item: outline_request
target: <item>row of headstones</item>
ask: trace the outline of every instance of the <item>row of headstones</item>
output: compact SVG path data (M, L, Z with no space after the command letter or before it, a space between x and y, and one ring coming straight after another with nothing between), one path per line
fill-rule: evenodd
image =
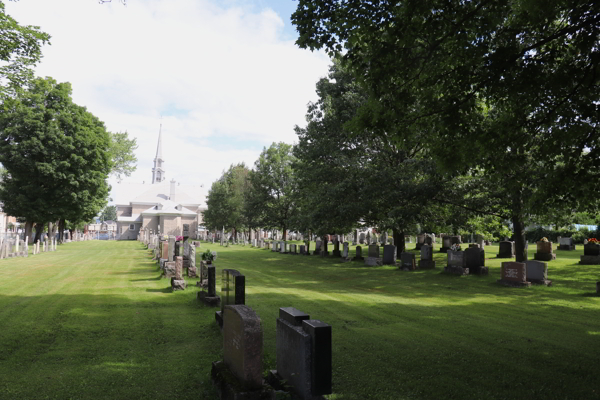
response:
M176 237L172 235L166 237L156 234L149 233L141 235L140 240L152 251L154 255L153 259L157 261L161 273L161 277L171 279L171 286L172 290L185 290L187 285L183 275L185 269L189 278L198 278L198 269L196 266L196 247L199 246L199 242L192 242L186 236L182 241L176 241Z
M551 242L538 241L536 244L536 253L534 253L534 260L541 261L551 261L556 259L556 255L553 251L553 243ZM499 243L499 253L497 254L497 258L511 258L515 257L515 242L509 241L503 241ZM572 238L560 238L558 249L570 251L577 249ZM584 245L584 256L593 255L595 249L597 245L591 243L592 246ZM596 261L592 259L584 259L582 255L582 261ZM526 248L528 248L528 243L525 243Z
M216 268L211 264L208 268L208 290L198 292L198 299L210 306L221 305L221 310L215 313L215 318L223 333L223 361L213 362L211 375L214 383L220 393L220 398L234 398L244 392L244 398L264 398L265 392L274 395L274 390L283 390L282 383L299 398L307 400L331 393L332 365L331 326L319 320L310 319L309 315L292 307L280 308L277 323L276 340L277 370L271 370L265 383L262 376L263 332L260 318L251 308L245 305L245 276L235 269L222 269L222 285L220 298L216 293Z
M29 251L28 236L22 241L18 236L14 240L9 238L2 239L0 242L0 259L18 257L28 257ZM49 241L47 237L44 241L37 240L33 245L33 250L32 254L36 255L42 252L47 252L56 251L56 239L52 237Z

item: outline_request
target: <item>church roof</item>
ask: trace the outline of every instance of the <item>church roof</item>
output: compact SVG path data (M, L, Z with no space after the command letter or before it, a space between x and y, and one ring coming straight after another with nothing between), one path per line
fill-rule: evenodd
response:
M146 210L141 213L143 215L160 215L169 214L184 215L195 216L196 213L184 207L180 207L180 203L169 200L166 200L161 203L161 206L152 207Z

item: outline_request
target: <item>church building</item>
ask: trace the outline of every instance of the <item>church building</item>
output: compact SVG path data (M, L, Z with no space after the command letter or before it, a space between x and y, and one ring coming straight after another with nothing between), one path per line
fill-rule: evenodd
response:
M152 171L152 179L150 185L146 184L119 183L119 190L128 201L119 204L120 199L117 199L117 238L121 240L135 240L141 229L147 229L155 233L179 236L183 235L184 225L189 229L189 238L197 238L198 228L202 222L202 213L206 208L206 193L202 185L183 185L173 180L167 183L166 179L162 154L162 128L159 133L157 150Z

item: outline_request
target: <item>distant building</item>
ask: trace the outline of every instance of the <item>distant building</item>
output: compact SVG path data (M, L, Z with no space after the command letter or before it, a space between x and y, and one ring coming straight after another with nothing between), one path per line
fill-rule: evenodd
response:
M123 240L131 240L136 239L140 229L147 229L157 233L179 236L183 234L183 225L188 225L190 237L195 238L198 231L198 227L202 222L202 211L206 209L205 202L206 194L202 185L182 185L173 180L169 182L165 181L164 161L162 155L161 131L159 131L158 146L152 170L152 180L150 185L144 184L121 184L128 194L127 198L131 200L126 204L116 204L117 219L116 224L117 238Z

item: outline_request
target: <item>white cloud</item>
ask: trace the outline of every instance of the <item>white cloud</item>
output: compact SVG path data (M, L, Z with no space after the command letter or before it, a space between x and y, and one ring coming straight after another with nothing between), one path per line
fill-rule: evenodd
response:
M296 138L293 129L294 124L304 125L307 102L316 100L315 82L326 74L329 61L324 54L298 49L292 41L283 39L283 19L272 10L238 6L223 7L219 1L185 0L129 0L126 8L117 1L101 5L95 0L28 0L6 3L7 12L21 23L41 26L42 30L52 35L51 46L44 47L44 58L37 70L39 75L72 82L74 102L85 106L103 121L111 131L126 131L138 140L138 171L128 180L149 182L161 115L163 114L163 153L167 178L189 183L210 185L232 163L245 162L251 166L263 147L275 141L293 142ZM242 145L248 142L256 142L249 149Z

